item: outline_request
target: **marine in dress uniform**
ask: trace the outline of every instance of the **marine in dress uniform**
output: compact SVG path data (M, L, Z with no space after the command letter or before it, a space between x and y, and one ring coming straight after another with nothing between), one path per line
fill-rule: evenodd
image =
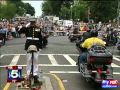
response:
M23 33L27 36L26 37L25 50L27 51L30 45L35 45L37 48L37 52L34 53L34 57L33 64L34 65L33 72L34 76L37 76L38 74L38 70L39 72L38 67L38 57L39 53L42 48L42 32L40 28L36 26L36 24L35 20L31 20L30 23L31 24L27 26L23 26L19 31L20 34ZM29 75L31 70L31 53L27 52L27 65L26 69L27 71L27 75Z

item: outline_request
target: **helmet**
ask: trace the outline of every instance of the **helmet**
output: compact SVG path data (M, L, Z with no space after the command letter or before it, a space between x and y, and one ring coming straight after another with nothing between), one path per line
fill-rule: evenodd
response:
M27 52L31 52L32 51L37 52L37 47L34 45L30 45L28 48Z
M90 31L91 37L97 37L98 35L98 31L96 30L92 30Z

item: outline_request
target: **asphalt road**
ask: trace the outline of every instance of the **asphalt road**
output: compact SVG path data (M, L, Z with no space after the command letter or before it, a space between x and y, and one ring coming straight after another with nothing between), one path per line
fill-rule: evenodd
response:
M77 60L78 52L75 47L75 43L70 43L67 37L66 36L62 36L60 37L50 37L49 39L49 43L47 47L41 51L41 53L39 56L39 69L42 69L44 73L53 73L57 75L62 81L65 88L65 90L105 90L98 87L96 87L96 85L88 83L86 81L81 75L78 71L77 68L76 64ZM12 63L19 65L21 65L24 67L23 70L23 74L25 74L26 73L25 68L26 64L26 60L24 48L25 38L18 38L11 40L7 41L6 45L1 48L1 52L0 67L0 90L3 90L4 86L5 88L7 77L7 71L5 68L6 65L10 65ZM113 62L114 72L114 78L120 81L120 52L115 48L117 47L108 47L110 51L114 54L115 57ZM15 90L15 88L11 84L8 90ZM13 59L17 56L16 60ZM116 90L120 90L120 88L118 89L113 89ZM106 90L110 90L112 89L108 89Z

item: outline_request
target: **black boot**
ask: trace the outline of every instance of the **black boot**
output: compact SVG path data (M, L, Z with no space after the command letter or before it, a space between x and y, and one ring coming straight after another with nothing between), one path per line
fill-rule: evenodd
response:
M36 74L34 77L34 84L39 85L40 85L41 87L42 83L40 80L39 82L39 78Z

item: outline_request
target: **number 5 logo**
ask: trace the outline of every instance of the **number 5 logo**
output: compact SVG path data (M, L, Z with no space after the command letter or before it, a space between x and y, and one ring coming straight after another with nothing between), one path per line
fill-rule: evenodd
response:
M10 76L13 78L18 78L19 77L18 72L18 70L12 70Z

